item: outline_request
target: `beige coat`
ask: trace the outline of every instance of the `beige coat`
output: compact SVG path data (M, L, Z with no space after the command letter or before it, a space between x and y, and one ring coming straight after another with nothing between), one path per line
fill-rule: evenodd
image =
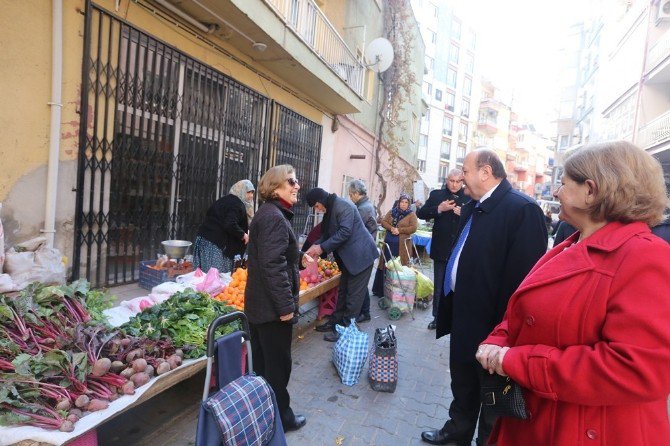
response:
M409 261L408 250L413 253L413 243L411 237L416 231L418 226L418 222L416 214L412 212L399 221L397 227L399 234L399 254L402 265L408 265ZM393 217L390 210L384 217L381 222L381 224L388 232L393 227L392 225ZM379 266L382 270L384 265L383 258L380 258ZM407 239L409 242L405 243Z

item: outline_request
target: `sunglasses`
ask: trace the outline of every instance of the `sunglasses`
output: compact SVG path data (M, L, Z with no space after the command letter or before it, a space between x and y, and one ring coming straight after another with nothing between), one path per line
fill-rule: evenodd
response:
M287 178L286 180L289 184L290 186L294 187L299 184L299 181L297 179L293 178Z

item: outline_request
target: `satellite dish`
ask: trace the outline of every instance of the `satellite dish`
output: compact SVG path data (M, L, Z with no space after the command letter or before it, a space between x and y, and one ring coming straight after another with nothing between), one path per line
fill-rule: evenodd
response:
M373 40L367 47L365 51L365 57L368 63L367 66L376 72L382 72L386 70L391 66L394 57L394 53L392 45L387 39L381 37Z

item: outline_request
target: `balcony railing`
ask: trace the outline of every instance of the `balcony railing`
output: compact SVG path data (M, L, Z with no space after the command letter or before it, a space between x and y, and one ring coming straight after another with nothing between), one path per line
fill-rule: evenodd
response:
M670 139L670 110L640 129L637 139L637 143L641 148L646 149L650 148L658 144L666 141Z
M647 60L647 67L646 71L647 73L656 68L656 66L670 55L670 31L668 31L651 47L648 53Z
M360 96L363 92L363 88L365 67L349 48L336 30L324 14L312 0L264 0L303 41L345 82Z

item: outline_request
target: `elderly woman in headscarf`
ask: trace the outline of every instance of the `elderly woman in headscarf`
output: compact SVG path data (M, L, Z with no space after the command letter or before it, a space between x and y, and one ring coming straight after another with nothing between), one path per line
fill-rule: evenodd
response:
M388 260L399 255L402 265L409 265L409 254L413 249L411 236L416 232L418 225L418 221L416 215L410 207L411 200L407 194L402 193L392 208L384 217L381 222L382 227L387 230L384 241L390 248L390 252L384 247L386 259ZM381 297L384 293L384 274L385 266L383 257L380 257L378 268L373 285L373 294Z
M231 188L228 195L220 198L211 206L207 212L205 220L199 228L195 243L194 256L194 267L200 267L205 273L213 266L221 272L232 272L235 256L241 256L245 251L249 239L248 232L250 219L253 214L253 198L255 189L251 181L245 179L237 182Z

